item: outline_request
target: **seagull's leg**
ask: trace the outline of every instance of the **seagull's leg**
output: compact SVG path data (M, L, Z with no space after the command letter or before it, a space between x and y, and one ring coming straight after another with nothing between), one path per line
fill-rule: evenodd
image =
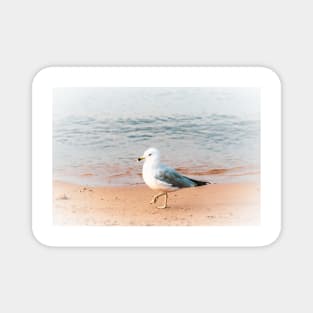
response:
M162 193L164 192L160 193L156 195L155 194L150 202L150 204L152 204L156 203L157 199L165 193Z
M166 192L164 193L165 197L165 202L163 206L157 208L162 209L167 208L168 193Z
M152 201L151 199L150 204L152 204L156 202L157 198L158 195L154 195L152 198Z

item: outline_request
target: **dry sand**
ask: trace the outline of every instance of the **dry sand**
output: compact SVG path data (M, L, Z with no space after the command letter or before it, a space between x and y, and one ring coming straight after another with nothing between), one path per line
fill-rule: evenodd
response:
M159 209L153 204L149 203L155 192L144 185L140 185L125 187L89 187L55 181L53 195L54 208L53 213L54 223L60 225L102 225L111 226L115 225L124 226L185 226L192 225L196 226L211 225L217 226L246 225L257 225L260 219L259 208L259 185L242 183L234 184L222 184L210 185L194 188L186 188L169 194L168 209ZM163 205L163 197L158 200L158 205Z

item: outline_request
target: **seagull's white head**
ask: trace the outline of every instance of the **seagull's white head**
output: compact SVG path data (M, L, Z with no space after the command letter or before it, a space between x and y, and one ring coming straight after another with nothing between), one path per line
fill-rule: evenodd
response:
M160 151L155 148L149 148L144 152L143 156L140 157L136 160L139 161L143 160L147 161L152 162L161 160L160 159Z

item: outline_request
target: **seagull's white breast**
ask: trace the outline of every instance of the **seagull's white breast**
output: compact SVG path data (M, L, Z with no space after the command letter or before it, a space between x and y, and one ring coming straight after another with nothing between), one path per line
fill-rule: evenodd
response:
M165 191L175 190L177 188L174 188L170 185L157 179L156 177L158 169L158 163L154 162L148 162L146 161L143 166L142 174L144 182L152 189L158 190Z
M153 166L152 162L145 162L143 166L142 174L144 182L152 189L158 189L158 186L157 181L155 177L156 173L156 168L157 167Z

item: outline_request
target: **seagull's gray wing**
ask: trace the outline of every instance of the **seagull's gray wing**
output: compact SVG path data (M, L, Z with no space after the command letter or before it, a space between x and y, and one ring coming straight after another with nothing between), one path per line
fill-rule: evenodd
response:
M193 187L198 185L193 181L187 177L183 176L177 172L172 168L165 166L166 165L161 165L157 171L156 174L156 179L160 180L160 181L174 187L178 188Z

